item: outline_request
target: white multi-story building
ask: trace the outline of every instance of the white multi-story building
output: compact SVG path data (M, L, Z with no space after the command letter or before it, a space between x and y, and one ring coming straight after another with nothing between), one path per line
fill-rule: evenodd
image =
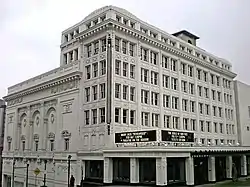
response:
M212 55L196 46L196 41L198 37L185 30L171 35L139 19L124 9L112 6L106 6L95 11L89 15L82 21L64 31L62 35L60 67L48 72L8 88L8 95L4 98L8 102L6 120L3 170L4 168L4 186L10 186L13 178L15 187L22 186L27 183L31 186L37 184L52 187L66 186L69 174L75 176L77 186L81 180L108 183L150 183L162 186L173 183L183 183L187 185L191 185L221 180L232 177L232 162L236 163L241 175L247 175L247 154L250 148L239 146L238 139L234 90L233 81L236 75L231 70L231 64L225 60ZM34 174L37 167L41 171ZM28 165L28 177L25 178ZM69 168L69 154L71 156Z

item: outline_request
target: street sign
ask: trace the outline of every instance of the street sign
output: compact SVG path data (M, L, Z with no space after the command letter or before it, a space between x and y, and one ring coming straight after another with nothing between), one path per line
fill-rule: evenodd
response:
M41 172L39 168L36 168L34 171L34 173L36 176L40 174L40 172Z

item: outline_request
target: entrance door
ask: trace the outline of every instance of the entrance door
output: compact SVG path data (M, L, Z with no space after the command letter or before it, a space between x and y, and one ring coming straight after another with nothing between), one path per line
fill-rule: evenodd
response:
M220 156L222 157L215 157L215 161L216 177L216 181L221 181L226 179L226 157L224 156Z
M185 184L185 158L181 159L183 158L168 158L167 161L167 174L168 184Z
M129 183L130 181L130 158L113 158L113 181L116 183Z
M232 159L232 161L235 165L237 172L238 177L242 176L241 175L241 157L239 156L233 156Z
M194 181L195 185L199 185L208 183L208 158L206 157L194 157Z
M86 160L85 163L86 164L85 167L85 171L86 177L85 175L85 180L89 181L98 182L103 182L103 161L101 160Z
M139 179L140 183L155 184L156 182L156 159L154 158L140 158L139 161Z

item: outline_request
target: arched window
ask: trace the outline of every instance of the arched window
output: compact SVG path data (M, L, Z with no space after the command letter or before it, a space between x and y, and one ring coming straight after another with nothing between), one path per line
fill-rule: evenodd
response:
M187 41L189 42L187 43L192 44L192 41L190 40Z

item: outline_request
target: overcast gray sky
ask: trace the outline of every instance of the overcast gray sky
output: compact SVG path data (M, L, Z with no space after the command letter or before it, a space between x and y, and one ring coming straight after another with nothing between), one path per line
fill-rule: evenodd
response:
M238 75L237 79L250 84L250 65L249 61L250 57L250 0L183 0L88 0L0 0L0 39L1 43L0 48L0 97L7 95L7 87L18 83L32 77L50 70L59 66L61 32L65 29L80 21L94 10L106 5L115 5L126 9L139 18L164 30L169 33L173 33L182 29L186 29L200 37L198 45L208 51L218 56L225 58L233 64L233 69Z

